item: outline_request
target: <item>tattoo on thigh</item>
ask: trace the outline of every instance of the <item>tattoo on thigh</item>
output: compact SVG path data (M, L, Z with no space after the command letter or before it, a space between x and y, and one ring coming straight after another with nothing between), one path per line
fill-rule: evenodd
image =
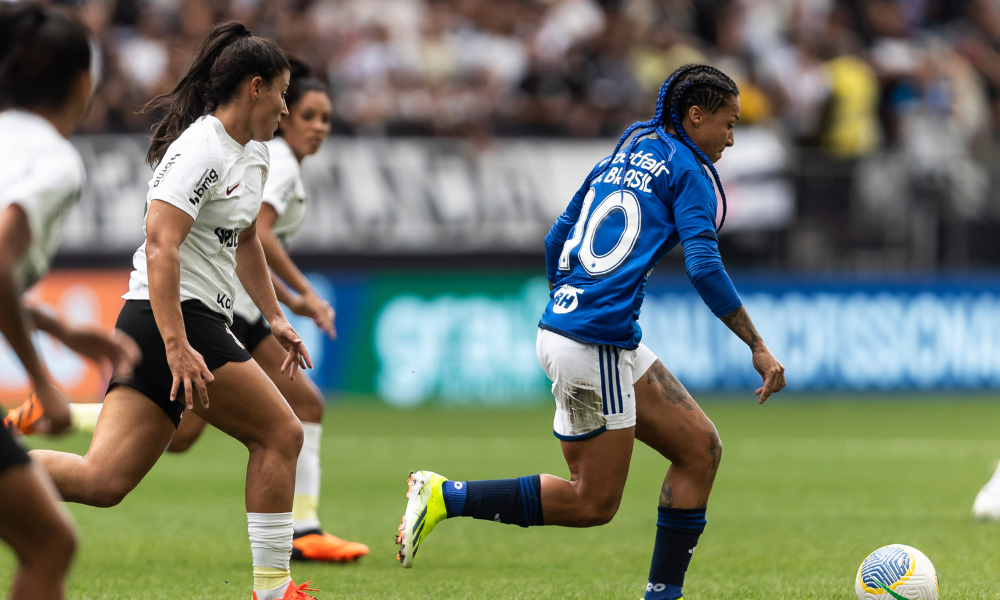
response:
M721 444L717 433L714 431L706 432L709 442L709 447L706 449L706 453L711 457L711 461L708 467L709 470L717 470L720 463L721 455Z
M665 479L661 490L659 502L659 506L663 508L672 508L673 504L673 490L669 480Z
M684 406L688 411L693 411L694 407L690 401L690 397L686 390L683 386L669 370L667 370L661 362L657 360L647 373L647 383L651 384L656 382L660 382L660 389L662 398L672 404Z

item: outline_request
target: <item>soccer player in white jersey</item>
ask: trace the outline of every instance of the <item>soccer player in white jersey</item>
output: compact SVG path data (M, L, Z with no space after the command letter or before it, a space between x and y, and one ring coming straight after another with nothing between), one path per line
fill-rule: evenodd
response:
M237 277L270 323L272 333L287 352L281 371L294 378L298 367L310 366L307 350L280 310L255 228L268 171L268 151L262 142L269 141L286 111L284 95L288 85L289 65L279 46L253 35L238 21L216 25L201 45L185 75L171 91L152 100L148 108L165 113L153 134L147 160L154 168L146 202L144 243L135 253L129 289L116 326L134 338L142 350L142 361L132 374L114 373L87 455L37 450L30 453L44 465L66 501L105 507L117 504L137 485L162 454L173 435L185 406L245 445L249 452L246 489L246 504L254 580L253 599L310 599L305 585L296 586L290 576L289 562L292 545L292 502L296 462L303 440L302 426L272 382L228 329Z
M334 311L327 301L321 298L287 254L287 240L299 230L305 216L306 198L300 164L305 157L316 153L331 129L332 104L325 86L309 74L308 66L290 57L291 73L286 100L289 113L281 122L277 136L267 143L271 162L257 224L258 237L262 244L278 299L298 315L311 318L319 328L334 338ZM303 423L304 442L297 464L293 510L293 559L338 562L354 561L368 554L369 548L364 544L346 541L323 531L318 516L320 488L320 447L324 399L318 388L303 371L293 380L280 373L285 352L270 331L268 324L242 286L237 285L231 330L269 376ZM206 422L191 411L186 411L168 449L173 452L185 452L201 434Z
M63 217L79 197L84 180L83 162L67 138L85 112L95 85L87 28L64 13L39 7L33 3L0 6L0 331L12 347L31 380L37 402L49 415L51 431L57 432L69 426L70 416L65 402L52 383L29 338L31 326L47 331L90 358L114 360L118 369L128 373L137 357L136 344L112 338L108 333L76 329L36 309L23 306L20 294L44 276L58 244ZM13 548L19 562L9 597L14 600L63 598L66 575L76 544L73 525L44 469L32 463L6 427L0 427L0 537Z
M595 165L546 238L546 269L553 293L540 321L536 345L539 362L551 380L556 409L553 432L560 441L571 479L542 474L502 480L452 481L426 470L411 474L407 505L397 539L401 566L411 567L421 544L441 520L462 516L523 526L590 527L610 522L619 507L636 438L671 462L660 490L656 533L644 600L681 600L686 571L706 523L707 504L721 458L721 441L712 422L674 376L641 341L639 315L648 275L667 251L682 243L689 279L708 306L751 350L752 364L763 380L756 392L760 403L785 386L784 370L760 337L722 264L716 233L725 221L725 195L714 164L734 142L733 131L740 114L739 89L727 75L708 65L690 64L678 68L661 86L654 118L629 126L611 155ZM724 212L717 226L717 188Z

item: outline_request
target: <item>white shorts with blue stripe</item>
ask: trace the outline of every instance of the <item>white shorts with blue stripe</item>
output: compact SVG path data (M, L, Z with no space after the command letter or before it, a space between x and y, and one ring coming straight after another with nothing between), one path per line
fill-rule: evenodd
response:
M552 392L556 402L556 410L553 427L555 436L562 440L580 440L597 435L605 430L622 429L634 426L636 422L636 409L634 385L658 358L642 343L633 351L612 346L587 344L573 340L554 332L540 328L536 340L536 351L539 362L552 383Z

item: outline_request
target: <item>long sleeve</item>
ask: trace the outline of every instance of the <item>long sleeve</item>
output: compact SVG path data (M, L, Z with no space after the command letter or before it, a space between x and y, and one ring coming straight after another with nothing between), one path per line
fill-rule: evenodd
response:
M547 278L550 283L555 283L557 276L559 259L566 241L571 231L578 221L583 203L591 185L591 180L595 172L604 165L607 159L598 164L589 174L561 216L556 219L545 238L545 257Z
M680 174L674 195L673 212L680 241L683 246L687 275L703 300L717 317L721 317L740 307L742 302L722 263L715 226L716 194L704 173L692 170Z

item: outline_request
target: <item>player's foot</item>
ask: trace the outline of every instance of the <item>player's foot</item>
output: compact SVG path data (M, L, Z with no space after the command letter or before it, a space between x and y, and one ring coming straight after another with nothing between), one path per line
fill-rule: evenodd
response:
M1000 520L1000 487L999 482L991 481L984 486L977 496L972 507L973 516L977 519L985 521L996 521Z
M297 586L290 580L284 593L280 598L280 600L316 600L316 598L305 592L313 592L318 590L307 587L311 584L311 580L305 583ZM258 600L257 592L253 592L252 600Z
M320 530L315 530L296 536L293 541L292 560L331 562L347 562L356 561L365 556L369 553L369 548L365 544L347 541Z
M8 412L3 424L13 431L15 430L25 435L31 435L37 433L41 433L42 419L45 415L41 404L37 399L34 393L31 393L29 397L24 403Z
M408 481L407 506L395 541L400 547L397 557L404 568L410 568L421 543L439 522L447 518L447 511L444 501L442 486L448 479L429 471L412 472Z

